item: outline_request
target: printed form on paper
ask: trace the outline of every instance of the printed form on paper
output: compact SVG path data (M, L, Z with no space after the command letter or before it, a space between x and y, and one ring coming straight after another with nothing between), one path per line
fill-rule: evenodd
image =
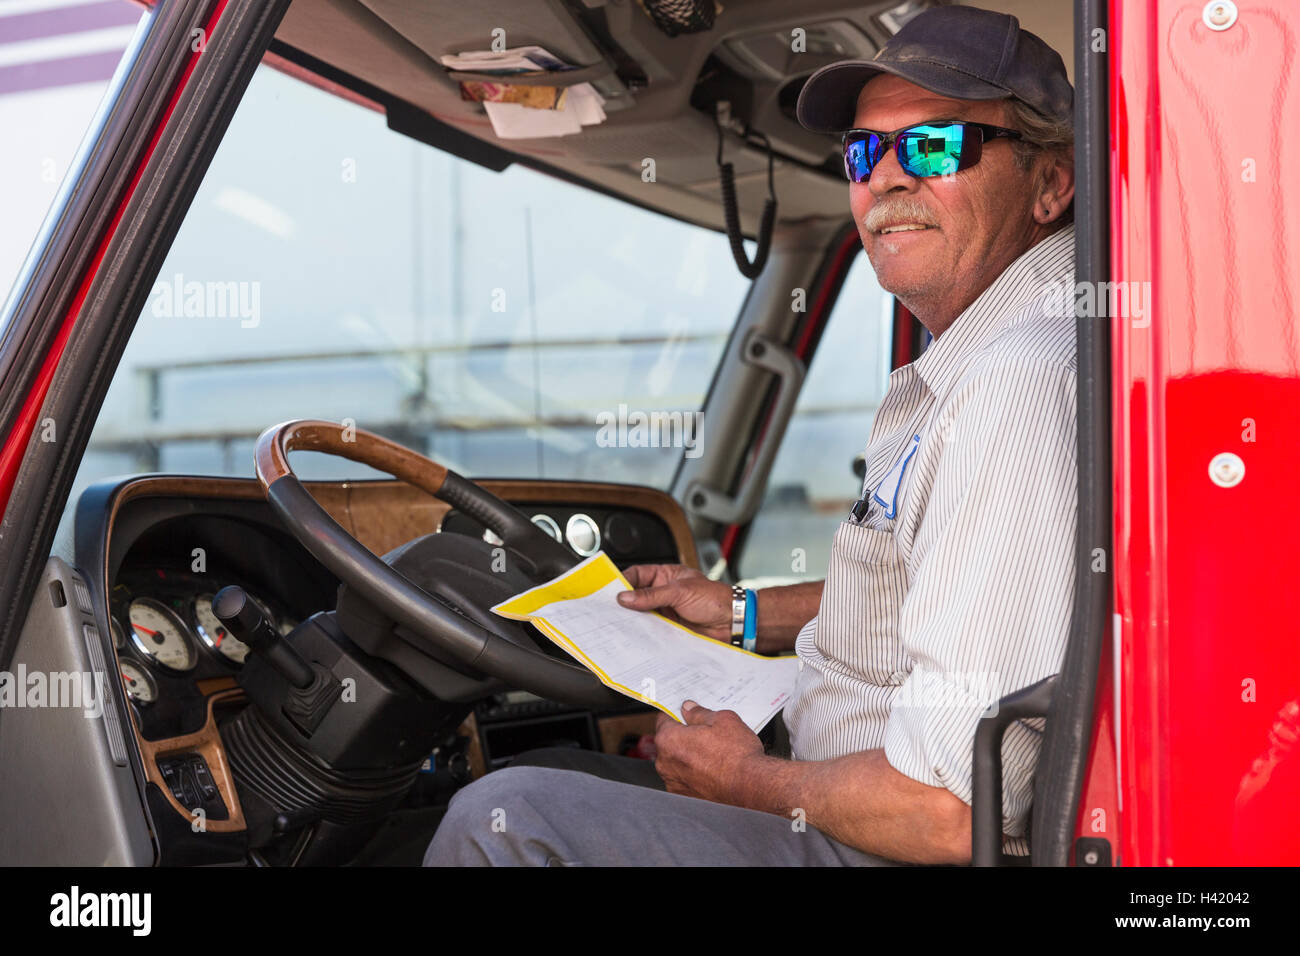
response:
M701 635L657 613L632 610L617 603L616 593L632 588L605 553L599 551L560 576L494 606L491 611L506 618L530 622L613 689L655 707L681 721L681 704L687 699L713 710L734 710L756 734L783 707L795 685L798 668L797 657L764 657Z

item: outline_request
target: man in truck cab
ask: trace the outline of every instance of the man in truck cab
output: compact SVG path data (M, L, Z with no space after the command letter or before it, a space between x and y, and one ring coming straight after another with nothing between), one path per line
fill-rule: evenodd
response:
M790 753L770 753L733 712L685 706L681 721L660 717L654 763L586 752L537 751L459 792L426 853L426 864L564 864L879 865L969 862L971 849L972 742L987 705L1060 669L1073 601L1076 476L1075 328L1073 315L1048 307L1045 292L1074 282L1072 91L1060 56L1010 16L964 7L940 7L916 16L870 60L841 61L815 72L799 95L798 118L809 129L843 134L850 207L878 281L929 330L933 341L917 360L894 371L871 427L862 495L835 534L826 581L762 589L755 604L759 652L797 652L801 662L796 688L783 713ZM733 589L684 566L630 568L625 606L669 614L717 640L732 639ZM1004 849L1022 856L1042 721L1012 723L1003 741Z

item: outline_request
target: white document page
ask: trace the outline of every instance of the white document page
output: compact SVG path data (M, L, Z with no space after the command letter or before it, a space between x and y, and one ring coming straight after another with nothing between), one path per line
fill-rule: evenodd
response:
M494 132L500 139L523 139L561 136L581 132L581 123L575 111L536 109L517 104L486 101L482 104L492 124Z
M631 588L604 552L599 552L566 573L492 608L498 615L531 622L596 674L606 685L664 711L681 722L681 704L688 699L713 710L733 710L756 733L784 706L794 687L798 670L797 657L767 658L700 635L656 613L631 610L616 603L615 594Z

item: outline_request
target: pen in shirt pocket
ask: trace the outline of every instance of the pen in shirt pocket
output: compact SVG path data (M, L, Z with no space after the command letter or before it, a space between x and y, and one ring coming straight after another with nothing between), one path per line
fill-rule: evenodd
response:
M869 513L870 507L870 493L866 493L854 502L848 516L848 520L856 524L862 524L866 519Z

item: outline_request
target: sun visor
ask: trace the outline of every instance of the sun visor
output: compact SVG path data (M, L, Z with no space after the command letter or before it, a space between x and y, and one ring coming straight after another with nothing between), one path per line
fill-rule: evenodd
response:
M511 82L517 85L547 85L562 89L589 84L601 98L604 112L615 112L630 107L634 101L612 58L603 53L580 22L559 4L543 2L521 3L504 0L481 0L460 4L421 4L403 0L361 0L362 4L429 57L434 64L442 64L443 58L475 51L499 53L511 49L539 47L573 70L542 77L520 77ZM469 70L454 70L448 78L457 83L500 83L501 76Z

